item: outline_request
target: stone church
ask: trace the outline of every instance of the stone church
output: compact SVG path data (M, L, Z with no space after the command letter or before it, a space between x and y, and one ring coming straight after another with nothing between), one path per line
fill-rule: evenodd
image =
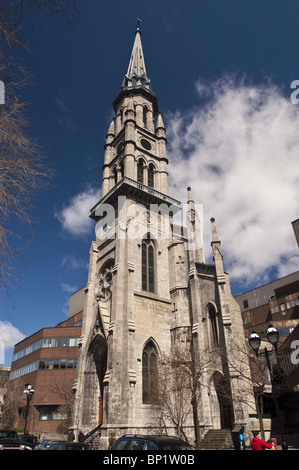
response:
M96 222L96 240L91 244L88 280L85 291L83 326L77 370L77 378L73 388L74 399L72 425L76 436L80 432L87 433L101 424L101 448L107 449L109 437L130 433L165 433L187 437L190 443L198 442L209 429L232 428L237 425L249 427L249 413L254 413L248 362L240 310L230 291L229 275L223 269L223 258L214 219L211 219L211 240L213 264L206 264L202 242L201 221L189 187L186 191L186 204L181 203L168 194L168 164L166 148L166 132L156 95L153 91L146 70L140 30L137 26L129 65L119 93L113 104L115 115L109 127L106 138L101 199L89 214ZM178 370L185 370L184 386L179 385ZM184 214L185 224L177 224L179 214ZM182 401L179 395L179 388L185 394ZM185 410L179 411L181 401Z

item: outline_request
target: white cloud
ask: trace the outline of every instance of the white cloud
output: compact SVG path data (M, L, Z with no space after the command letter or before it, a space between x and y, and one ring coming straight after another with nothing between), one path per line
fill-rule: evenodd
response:
M92 188L87 188L70 199L63 209L55 214L56 217L60 222L64 230L71 235L77 237L82 237L90 233L95 224L89 217L90 209L99 201L100 197L99 191Z
M62 308L62 311L67 317L69 309L70 296L74 294L78 289L78 287L69 283L61 283L60 285L61 289L65 294L65 300L64 304Z
M74 294L78 289L78 287L76 286L74 286L68 283L61 283L61 287L62 291L70 295Z
M267 282L269 273L274 268L278 277L299 270L298 250L293 233L291 222L299 217L299 109L272 84L261 86L247 85L227 77L210 84L198 81L196 89L199 96L207 100L204 104L184 113L178 112L168 116L167 132L170 181L170 192L185 203L187 196L186 186L191 186L195 202L204 204L204 232L206 256L210 253L210 217L215 217L224 255L225 266L233 279L249 283Z
M4 349L12 348L15 344L19 342L25 338L25 334L21 333L19 329L13 326L10 322L6 321L0 321L0 364L5 362L4 361Z
M88 261L85 259L79 259L73 255L64 255L61 264L62 268L63 267L68 271L78 270L82 269L86 269L88 266Z

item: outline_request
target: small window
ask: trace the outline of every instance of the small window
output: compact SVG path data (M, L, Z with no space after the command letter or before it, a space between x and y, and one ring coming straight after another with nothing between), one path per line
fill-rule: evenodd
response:
M142 242L142 290L154 293L155 289L155 265L154 267L155 261L155 256L154 245L152 240L148 238Z
M144 166L143 160L141 158L138 162L137 169L137 180L139 183L143 183Z
M245 310L246 309L248 308L248 301L246 298L243 302L243 306Z
M152 164L150 164L148 170L148 186L153 188L154 186L154 165Z
M68 359L67 362L67 367L68 369L73 368L74 368L74 359Z
M147 113L148 109L145 105L143 108L143 121L144 127L147 127Z
M210 323L211 331L211 340L214 347L218 347L219 345L218 323L218 320L216 310L213 304L209 303L211 304L208 304L208 311Z
M61 359L60 362L60 369L66 369L66 363L67 363L66 359Z
M272 306L270 310L272 314L280 312L279 311L279 307L278 306L274 306L273 308Z
M157 403L158 401L158 363L158 358L156 349L152 341L149 341L146 345L143 352L142 359L142 374L143 396L143 404Z

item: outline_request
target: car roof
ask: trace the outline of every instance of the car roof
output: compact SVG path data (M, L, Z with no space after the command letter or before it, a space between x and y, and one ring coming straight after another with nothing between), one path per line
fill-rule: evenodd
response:
M174 440L182 442L186 442L176 436L158 435L152 435L132 434L127 434L120 437L121 439L126 438L130 438L134 439L138 438L145 439L160 441Z

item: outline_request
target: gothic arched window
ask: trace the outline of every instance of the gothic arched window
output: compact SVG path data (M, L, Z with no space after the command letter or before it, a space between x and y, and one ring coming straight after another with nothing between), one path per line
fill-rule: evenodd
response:
M142 241L142 290L154 293L155 287L155 249L153 241L148 237Z
M210 326L211 335L210 335L212 343L214 347L218 347L219 345L218 323L217 315L215 307L213 304L209 303L207 307L209 316Z
M148 109L147 106L144 106L143 109L143 121L144 127L147 127L147 113Z
M118 183L117 182L117 172L116 167L113 168L113 172L114 184Z
M124 176L124 163L123 160L120 164L120 170L121 178L125 177Z
M143 183L144 166L144 163L142 159L140 159L138 160L137 169L137 181L141 183Z
M148 186L153 188L154 186L154 166L152 163L149 165L148 172Z
M153 342L149 341L146 345L143 351L142 358L142 398L144 404L152 404L158 402L158 395L157 391L158 383L158 356L157 351Z

